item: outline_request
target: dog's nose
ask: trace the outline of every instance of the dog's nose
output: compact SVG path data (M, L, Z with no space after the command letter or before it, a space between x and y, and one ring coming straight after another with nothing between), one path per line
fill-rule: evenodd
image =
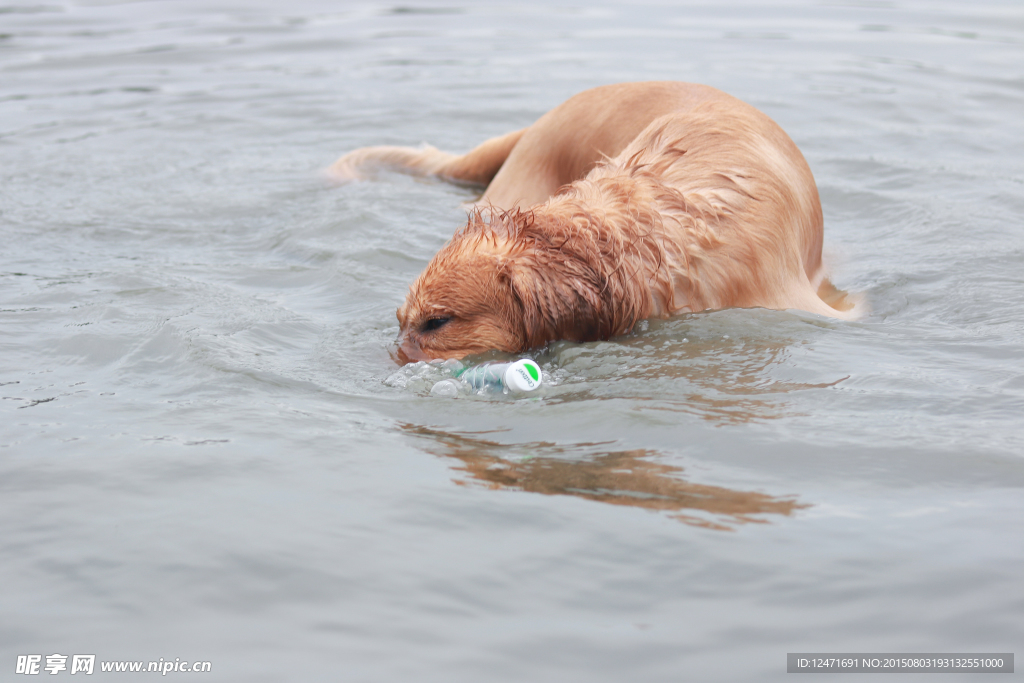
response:
M416 342L404 334L399 336L396 342L398 345L396 356L402 365L414 362L433 360L430 356L424 352Z

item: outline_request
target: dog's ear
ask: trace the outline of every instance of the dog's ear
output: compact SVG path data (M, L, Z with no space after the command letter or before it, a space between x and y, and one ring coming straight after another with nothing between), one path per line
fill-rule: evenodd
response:
M533 253L528 256L508 260L502 270L512 296L515 318L509 322L514 326L517 320L526 348L538 347L555 340L590 341L609 337L607 321L602 320L603 303L596 274L584 264L563 254L556 258L545 258L544 254Z
M540 346L548 342L547 335L549 331L540 312L540 307L536 290L532 285L529 275L512 259L504 259L499 268L498 275L509 294L507 308L501 314L509 331L521 340L523 350Z

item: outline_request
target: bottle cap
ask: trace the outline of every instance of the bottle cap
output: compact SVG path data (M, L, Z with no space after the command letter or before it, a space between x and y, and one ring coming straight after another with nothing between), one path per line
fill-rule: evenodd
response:
M503 378L505 384L509 390L515 393L526 393L538 389L541 384L541 371L537 363L530 359L524 358L511 364L504 373Z

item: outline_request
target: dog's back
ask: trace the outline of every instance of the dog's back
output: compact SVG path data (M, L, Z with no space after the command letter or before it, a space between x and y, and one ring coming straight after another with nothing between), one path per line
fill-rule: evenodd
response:
M591 89L578 94L550 111L525 130L481 198L481 203L490 203L503 209L524 208L540 203L552 196L563 186L582 178L604 159L615 157L656 119L668 114L682 114L696 106L711 101L726 101L745 106L742 102L708 86L674 82L644 82L609 85Z

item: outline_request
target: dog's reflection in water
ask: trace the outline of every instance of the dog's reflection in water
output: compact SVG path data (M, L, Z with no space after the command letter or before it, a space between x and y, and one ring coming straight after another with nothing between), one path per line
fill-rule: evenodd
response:
M771 515L789 516L796 510L810 506L789 497L776 497L762 493L691 483L681 477L682 469L656 462L657 452L641 449L601 452L599 444L583 444L567 447L546 443L519 444L512 446L479 438L475 435L452 433L415 425L403 425L408 432L427 439L436 446L430 450L461 462L457 469L469 475L455 481L459 484L483 486L494 489L532 492L548 495L569 495L610 504L631 506L669 512L672 517L691 525L720 530L730 530L742 523L768 523ZM589 456L574 456L575 451L597 453Z

